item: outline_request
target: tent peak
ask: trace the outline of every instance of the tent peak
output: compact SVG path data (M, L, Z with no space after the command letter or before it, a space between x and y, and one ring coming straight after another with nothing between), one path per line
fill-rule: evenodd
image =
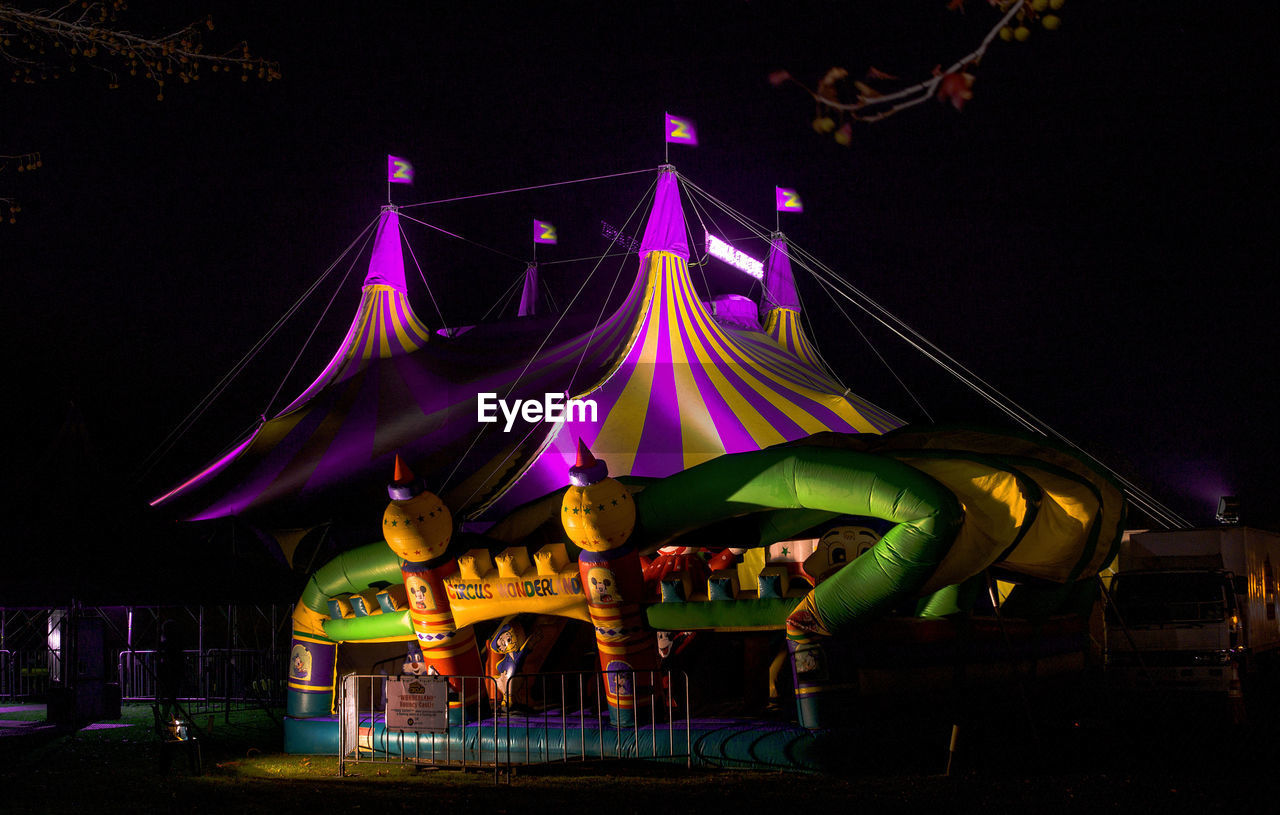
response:
M764 295L761 310L765 312L780 308L800 311L800 303L788 255L786 237L779 231L771 234L771 243L764 274Z
M363 286L384 285L402 292L407 291L404 267L404 260L397 207L389 204L382 207L375 233L373 247L367 274Z
M673 165L663 165L660 169L651 212L641 241L639 255L643 258L653 251L671 252L687 261L690 256L676 173Z

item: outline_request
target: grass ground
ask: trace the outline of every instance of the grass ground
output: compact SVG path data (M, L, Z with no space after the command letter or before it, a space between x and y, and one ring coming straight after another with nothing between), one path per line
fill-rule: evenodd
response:
M0 812L274 812L357 810L362 812L535 813L569 808L588 813L771 812L789 815L801 806L808 812L899 812L931 810L1005 812L1193 812L1238 811L1255 799L1264 811L1276 811L1260 765L1276 766L1269 721L1249 730L1193 727L1179 720L1131 722L1127 729L1077 722L1039 728L1032 737L1003 717L974 717L964 728L953 776L943 777L947 747L947 729L914 729L910 735L886 729L884 721L867 728L846 774L818 777L779 773L701 770L642 763L603 763L518 770L514 777L495 784L493 773L419 769L397 763L356 765L340 778L336 757L283 755L277 714L255 711L218 715L201 737L205 771L197 776L175 755L167 773L161 773L161 745L152 728L150 707L126 705L117 726L64 733L48 728L0 737ZM41 720L43 710L0 713L1 720Z

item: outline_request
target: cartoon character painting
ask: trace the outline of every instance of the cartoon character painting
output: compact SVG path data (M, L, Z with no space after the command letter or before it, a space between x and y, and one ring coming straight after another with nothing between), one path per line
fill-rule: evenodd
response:
M310 679L312 671L312 654L306 646L296 642L291 650L290 661L290 678L299 681L306 681Z
M406 586L410 602L415 610L428 612L436 610L436 606L432 591L427 583L420 577L414 574L409 574L406 578Z
M517 615L513 615L503 620L487 643L489 652L488 665L488 674L494 678L496 689L495 702L508 707L512 706L512 678L517 674L530 646L535 643L539 635L536 629L532 635L527 634Z
M588 570L587 577L588 587L588 595L591 602L601 605L605 605L618 603L620 599L617 593L616 577L610 569L599 567L593 567Z

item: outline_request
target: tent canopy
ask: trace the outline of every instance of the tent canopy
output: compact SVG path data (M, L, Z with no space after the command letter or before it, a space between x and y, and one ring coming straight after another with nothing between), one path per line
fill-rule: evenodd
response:
M799 305L783 240L774 240L770 253L764 329L716 319L695 291L689 273L689 243L675 170L663 167L640 245L639 270L628 294L613 312L593 325L590 317L536 318L479 326L451 338L435 336L415 314L406 296L402 242L397 209L387 206L380 217L359 306L344 340L318 378L276 416L264 422L230 452L153 502L193 521L238 514L270 527L311 525L341 515L343 507L376 512L396 453L403 455L459 516L488 521L563 485L580 437L618 474L663 477L726 453L753 450L823 431L879 433L901 424L892 415L849 393L824 370L799 324ZM593 402L596 413L559 422L519 417L510 425L477 421L477 398L484 392L506 401L574 398Z

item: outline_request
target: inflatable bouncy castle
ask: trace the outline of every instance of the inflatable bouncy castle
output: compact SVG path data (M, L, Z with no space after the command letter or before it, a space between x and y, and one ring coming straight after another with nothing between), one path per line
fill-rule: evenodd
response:
M781 747L742 761L763 766L804 765L793 745L847 722L859 699L880 690L948 681L959 658L971 661L970 677L996 674L1017 660L1034 660L1042 673L1081 668L1097 574L1115 555L1123 525L1124 495L1085 454L1035 435L906 424L840 385L806 333L785 237L771 234L758 304L740 296L707 300L694 283L679 174L659 168L629 291L618 304L593 303L586 320L510 321L434 332L415 314L407 296L400 210L388 205L377 220L360 306L338 350L312 385L228 452L154 502L193 521L235 515L265 527L300 527L339 515L381 519L381 537L340 553L312 573L294 611L286 747L293 752L336 752L335 691L341 674L388 662L451 679L450 705L461 709L482 697L493 710L536 703L514 678L550 670L592 670L605 677L603 701L612 722L635 722L651 699L665 699L657 671L671 665L699 676L690 705L724 701L716 686L794 711ZM707 643L738 637L731 660ZM469 687L460 676L492 679Z

